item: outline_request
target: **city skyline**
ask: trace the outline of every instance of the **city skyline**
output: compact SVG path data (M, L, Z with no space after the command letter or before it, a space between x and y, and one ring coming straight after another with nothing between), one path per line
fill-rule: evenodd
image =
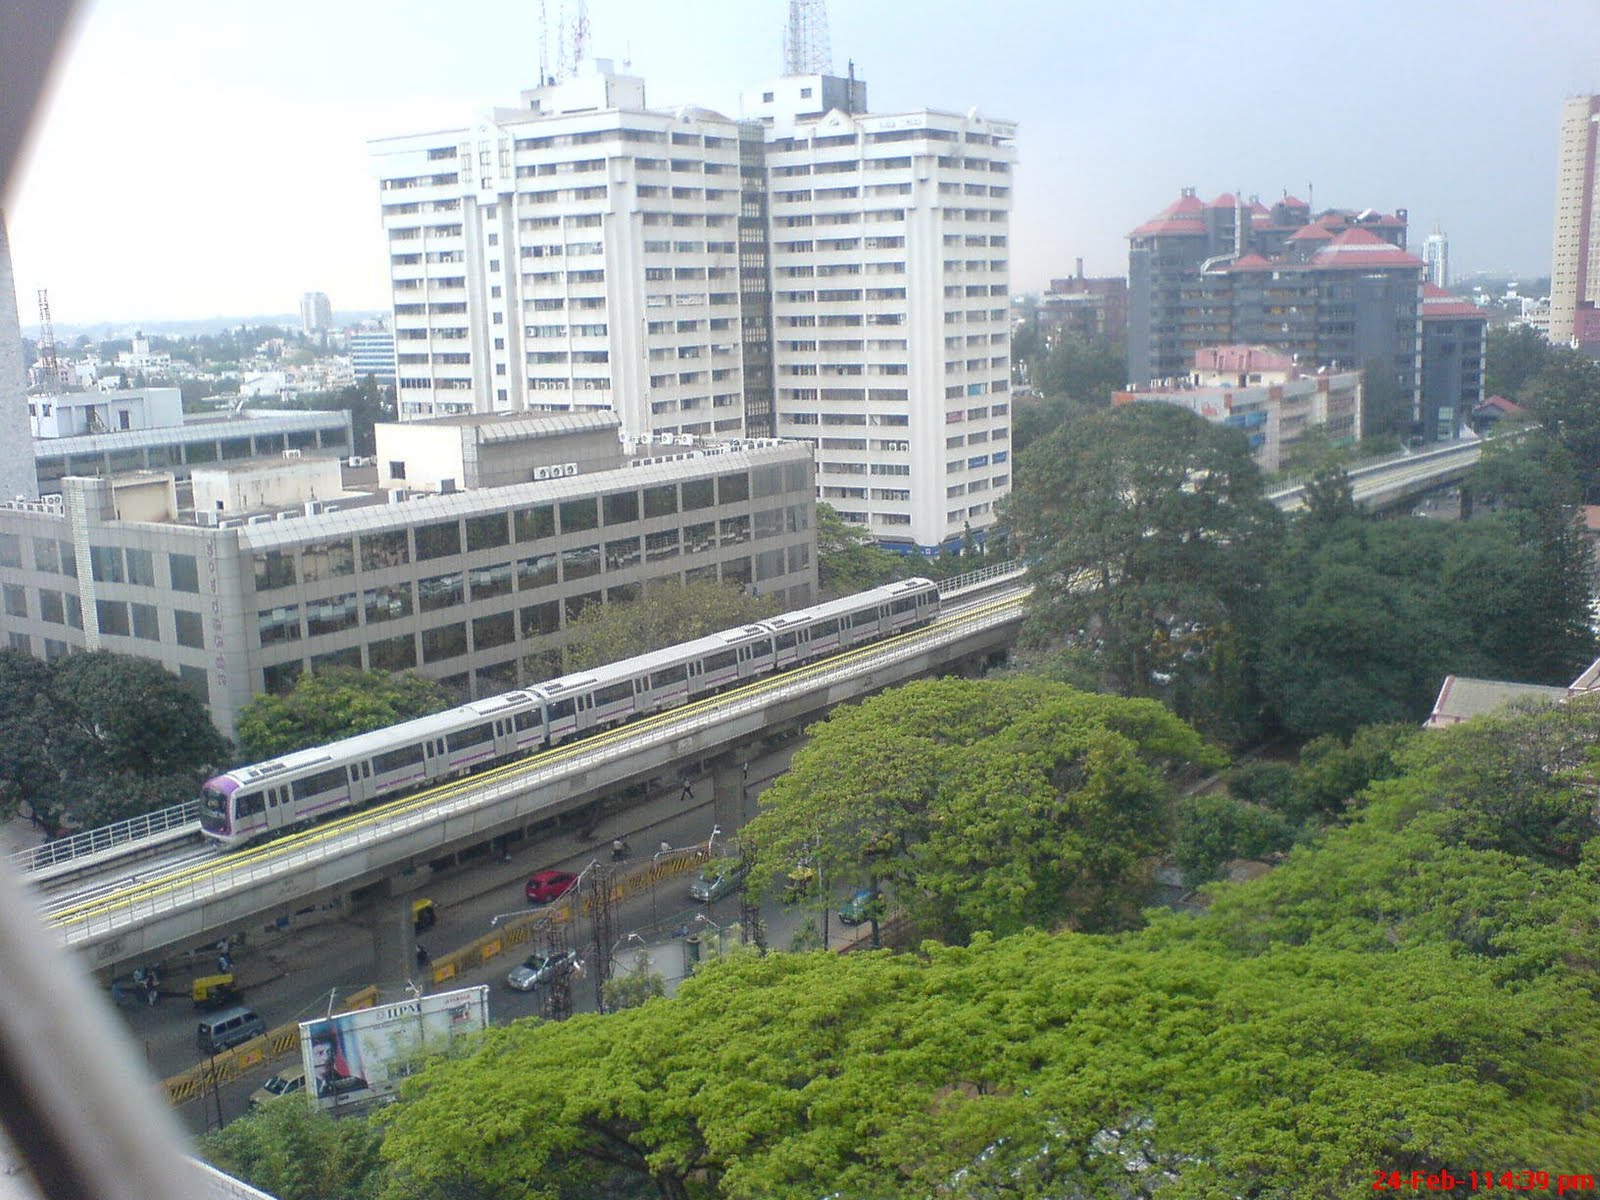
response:
M1039 290L1083 258L1089 274L1125 274L1128 231L1187 187L1274 197L1310 190L1318 207L1363 203L1408 210L1415 238L1437 225L1450 230L1453 272L1549 273L1560 100L1599 88L1600 27L1579 3L1531 3L1510 23L1498 3L1356 5L1338 27L1243 0L1214 7L1202 28L1166 6L1130 5L1109 14L1075 4L835 3L828 10L834 72L854 64L878 112L925 104L1019 123L1013 290ZM441 29L437 12L412 2L220 10L191 0L110 0L87 8L62 56L7 205L20 308L30 326L35 288L48 287L55 319L65 325L292 311L303 292L326 291L336 310L387 308L387 261L365 142L414 129L461 125L492 105L510 105L538 76L538 7L494 2L474 7L471 27ZM650 106L702 105L738 117L738 92L780 73L784 0L679 4L591 0L589 51L645 78Z

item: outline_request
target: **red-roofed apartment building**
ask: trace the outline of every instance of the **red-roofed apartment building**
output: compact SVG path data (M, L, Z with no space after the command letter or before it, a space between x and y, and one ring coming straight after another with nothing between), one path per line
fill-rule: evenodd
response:
M1406 212L1328 210L1314 215L1310 203L1288 196L1270 207L1227 194L1205 203L1189 188L1179 199L1130 233L1128 376L1135 388L1187 376L1196 350L1229 343L1263 345L1290 354L1302 369L1369 370L1363 435L1380 430L1434 437L1438 426L1423 427L1422 292L1425 264L1406 250Z

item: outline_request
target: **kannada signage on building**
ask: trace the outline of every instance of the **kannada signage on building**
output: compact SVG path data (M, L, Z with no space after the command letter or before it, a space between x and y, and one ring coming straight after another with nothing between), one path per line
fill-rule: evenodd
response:
M329 1110L367 1102L395 1093L402 1079L414 1072L425 1058L449 1049L458 1039L484 1031L488 1024L488 987L474 986L301 1023L299 1027L302 1058L308 1084L306 1091L312 1107Z

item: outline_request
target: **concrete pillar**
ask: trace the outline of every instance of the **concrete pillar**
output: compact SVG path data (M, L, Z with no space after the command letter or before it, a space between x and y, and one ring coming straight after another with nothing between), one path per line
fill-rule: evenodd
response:
M748 762L733 756L726 756L717 760L711 773L711 781L713 792L713 821L729 834L738 829L754 815L748 809Z
M365 917L372 939L373 957L378 983L409 979L421 985L415 952L417 942L413 926L413 892L376 896L371 900Z

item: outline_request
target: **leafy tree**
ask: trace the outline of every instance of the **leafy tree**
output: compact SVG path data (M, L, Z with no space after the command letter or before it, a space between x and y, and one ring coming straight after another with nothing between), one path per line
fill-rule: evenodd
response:
M631 968L606 980L602 986L602 996L608 1012L637 1007L650 1000L665 996L665 979L662 974L651 970L647 952L642 949L637 952Z
M1260 859L1273 852L1287 849L1293 840L1293 828L1284 817L1267 809L1224 794L1210 793L1184 797L1177 805L1177 832L1173 854L1188 884L1193 885L1215 879L1226 862L1235 859Z
M1519 400L1541 427L1564 448L1578 467L1579 480L1586 503L1600 501L1600 364L1569 348L1554 347L1550 359L1536 377L1524 387Z
M1170 799L1163 771L1174 763L1210 759L1195 731L1153 702L1090 695L1038 680L1012 678L980 682L949 680L916 682L840 711L818 726L785 775L762 795L762 810L745 833L758 848L752 886L781 886L801 862L825 879L889 885L900 905L921 928L948 941L963 940L979 929L1010 933L1031 924L1110 928L1130 919L1146 859L1165 844Z
M449 705L445 694L435 682L415 673L363 672L349 667L307 672L297 678L294 688L286 695L259 694L241 711L236 727L242 750L251 761L258 761L348 737L442 710Z
M588 606L570 626L571 639L563 649L563 671L579 671L759 620L781 611L782 605L770 596L752 596L737 586L711 581L684 583L675 580L647 581L638 600Z
M867 532L844 521L830 504L819 502L816 506L818 570L819 589L824 598L840 597L918 575L926 564L921 560L894 553L877 546Z
M1421 734L1414 724L1366 725L1354 731L1347 741L1330 734L1316 737L1302 747L1292 783L1298 804L1308 811L1336 816L1354 804L1357 798L1370 784L1400 774L1402 757L1406 747Z
M1518 401L1527 385L1545 369L1554 355L1555 347L1530 325L1505 325L1490 327L1487 336L1484 388L1486 395L1499 395Z
M1058 336L1047 352L1030 360L1030 383L1035 390L1047 397L1064 396L1084 405L1101 408L1109 404L1112 392L1125 386L1126 374L1123 352L1104 339L1087 339L1065 333Z
M1022 540L1036 580L1024 634L1034 644L1066 643L1090 654L1110 687L1125 694L1148 695L1173 678L1203 679L1221 665L1216 652L1234 623L1249 624L1261 585L1263 560L1276 534L1279 516L1263 495L1261 477L1241 433L1211 424L1185 409L1158 403L1135 403L1067 423L1024 454L1006 514Z
M0 651L0 684L7 694L6 747L0 751L0 802L16 813L26 801L30 815L50 832L67 825L96 826L191 799L203 775L232 758L231 744L216 731L196 693L153 661L98 651L37 665L13 650Z
M281 1200L366 1200L376 1196L383 1177L379 1153L381 1129L361 1117L335 1117L311 1109L297 1097L271 1104L199 1139L200 1156L212 1165Z

